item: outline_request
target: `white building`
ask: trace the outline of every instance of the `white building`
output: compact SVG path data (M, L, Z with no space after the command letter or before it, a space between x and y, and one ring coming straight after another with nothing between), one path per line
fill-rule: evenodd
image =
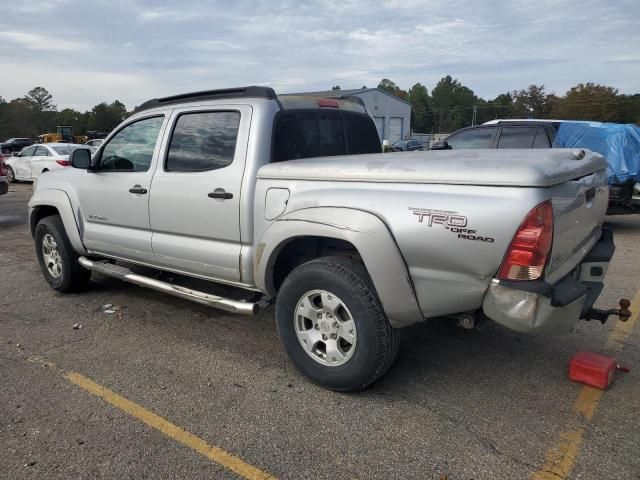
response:
M381 140L388 140L392 142L408 137L410 133L411 105L406 101L387 92L378 88L365 88L363 89L336 90L309 92L293 93L290 95L307 95L331 98L351 96L356 96L362 99L368 111L374 118Z

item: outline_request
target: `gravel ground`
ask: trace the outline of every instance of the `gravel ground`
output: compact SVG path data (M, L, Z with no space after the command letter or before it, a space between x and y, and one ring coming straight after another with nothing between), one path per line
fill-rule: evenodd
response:
M96 275L88 293L61 296L48 287L37 264L25 216L31 184L17 184L0 199L0 427L0 477L13 479L148 478L237 478L233 473L65 380L60 371L75 371L278 478L413 479L525 479L543 465L547 452L576 417L573 404L582 387L567 380L567 360L582 349L616 355L632 372L617 376L614 386L602 396L592 420L588 422L570 479L640 479L640 385L639 328L634 329L619 353L606 346L607 337L617 323L582 322L573 333L559 337L525 336L488 323L482 330L466 331L437 320L406 329L397 363L381 381L360 394L337 394L312 385L289 364L276 335L273 308L251 318L235 316ZM616 236L617 249L599 305L613 308L621 297L633 298L640 288L640 216L610 217ZM122 308L113 314L104 314L101 308L107 302ZM57 365L57 370L27 359L38 356Z

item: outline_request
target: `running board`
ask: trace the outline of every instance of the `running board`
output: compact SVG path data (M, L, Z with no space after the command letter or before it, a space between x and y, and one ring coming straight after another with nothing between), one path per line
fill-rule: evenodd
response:
M246 315L255 315L258 310L258 305L252 302L240 301L213 295L179 286L137 274L125 267L103 261L93 261L82 256L77 259L80 265L86 269L131 283L171 295L230 312Z

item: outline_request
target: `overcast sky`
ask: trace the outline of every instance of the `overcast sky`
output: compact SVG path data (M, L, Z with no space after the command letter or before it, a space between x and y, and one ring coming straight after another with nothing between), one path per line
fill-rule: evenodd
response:
M43 86L51 92L59 108L87 109L102 101L122 100L130 109L149 98L188 91L256 84L273 86L278 93L328 89L337 83L345 88L373 87L385 76L406 89L419 81L431 90L439 78L450 73L485 99L533 83L546 85L547 90L562 94L575 83L590 81L614 86L624 93L640 93L640 5L637 0L525 0L503 1L328 0L308 1L282 0L265 2L176 0L172 2L57 0L2 1L0 11L0 95L7 100L22 96L34 86Z

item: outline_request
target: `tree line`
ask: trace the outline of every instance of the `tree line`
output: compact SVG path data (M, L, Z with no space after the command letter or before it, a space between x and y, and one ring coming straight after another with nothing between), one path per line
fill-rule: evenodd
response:
M580 120L640 124L640 94L621 94L613 87L591 83L581 83L571 88L562 96L546 92L544 85L531 85L525 89L500 94L496 98L487 100L479 97L469 88L450 76L444 76L430 92L424 85L417 83L407 90L403 90L395 82L384 78L377 87L410 102L412 106L411 120L412 131L422 133L449 133L461 128L499 118L528 118Z
M0 141L13 137L29 137L35 140L38 135L46 133L55 133L58 125L73 125L75 135L84 135L88 131L109 132L130 114L123 103L117 100L110 103L103 102L95 106L90 110L82 112L69 108L58 110L53 101L52 95L43 87L35 87L23 97L7 101L0 96Z
M640 124L640 94L621 94L613 87L591 83L578 84L561 96L546 91L544 85L531 85L527 88L501 94L492 99L479 98L470 88L450 76L444 76L429 93L427 86L417 83L407 90L403 90L394 81L384 78L377 87L408 101L412 106L411 130L421 133L449 133L461 128L499 118L548 118ZM110 103L103 102L84 112L68 108L58 110L50 93L44 87L35 87L23 97L7 101L0 96L0 141L12 137L30 137L35 139L39 134L55 132L57 125L73 125L75 135L82 135L89 131L109 132L130 114L123 103L117 100ZM333 85L332 90L340 90L340 85Z

